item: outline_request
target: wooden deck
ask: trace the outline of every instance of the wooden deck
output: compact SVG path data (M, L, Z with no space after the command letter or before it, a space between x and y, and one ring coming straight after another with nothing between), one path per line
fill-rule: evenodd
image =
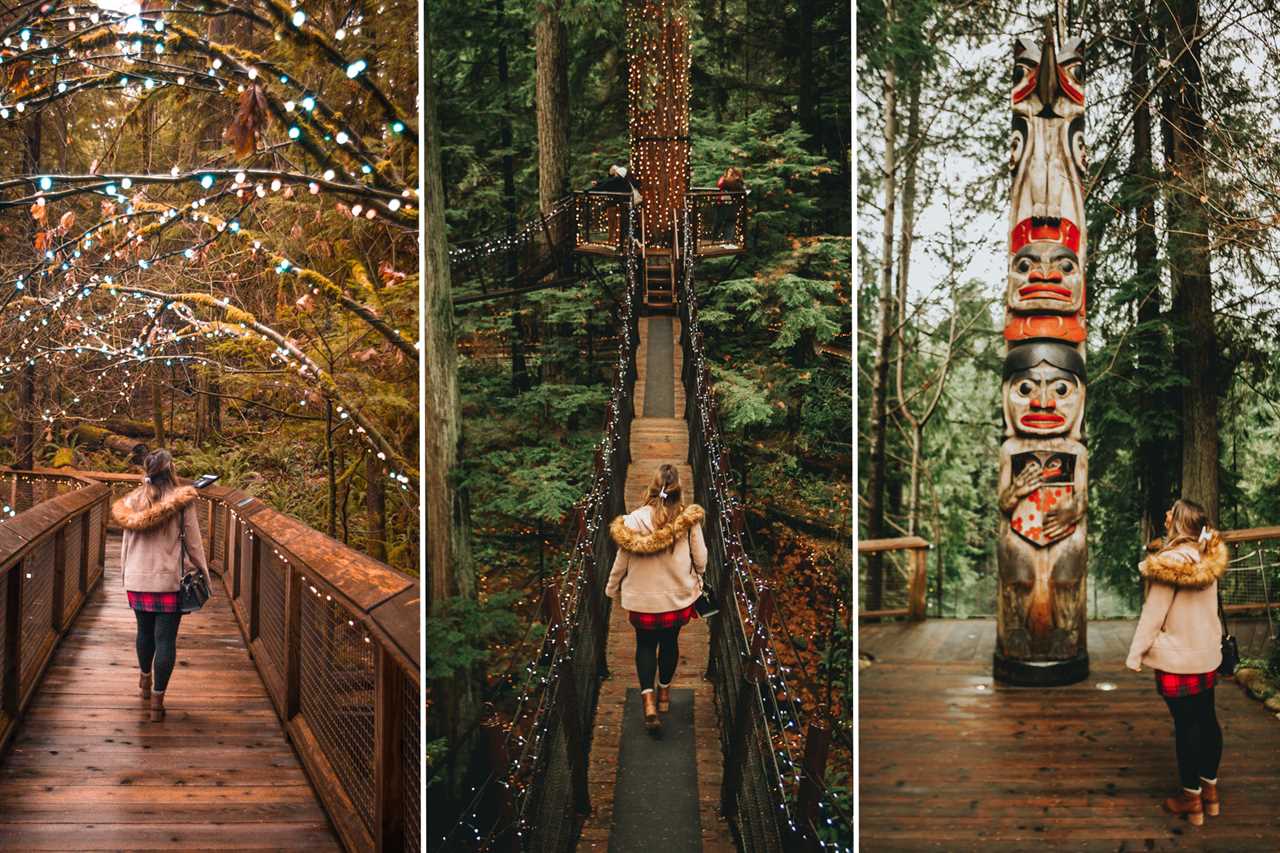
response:
M184 618L179 637L178 663L166 694L167 719L153 724L138 693L134 619L120 586L119 533L111 533L106 546L106 575L58 650L8 754L0 761L0 850L339 850L339 844L291 747L284 738L277 718L244 644L222 588L215 583L215 597L202 612Z
M602 682L597 705L588 776L593 810L583 827L578 847L579 851L608 851L610 846L620 739L627 688L636 686L635 663L635 634L620 606L611 609L607 656L611 677ZM673 686L693 689L699 810L703 850L709 853L731 853L736 850L726 821L719 816L720 792L723 771L713 686L702 677L708 665L710 634L706 621L695 619L680 632L680 661ZM634 402L635 415L631 430L631 457L625 490L627 508L637 507L658 465L667 462L677 464L687 496L693 494L691 468L687 465L688 447L684 391L680 378L682 358L679 320L673 320L676 345L673 358L673 370L675 418L645 418L644 387L650 369L647 342L648 318L641 318Z
M1162 813L1159 802L1178 789L1171 719L1148 671L1133 673L1122 664L1136 623L1107 620L1088 624L1091 676L1075 686L1047 689L994 686L990 673L995 634L994 620L931 620L921 623L884 623L859 627L860 650L875 655L875 663L859 672L859 824L862 851L1021 851L1042 849L1096 851L1185 850L1235 852L1280 850L1280 722L1228 680L1215 691L1225 742L1220 774L1222 815L1197 828Z

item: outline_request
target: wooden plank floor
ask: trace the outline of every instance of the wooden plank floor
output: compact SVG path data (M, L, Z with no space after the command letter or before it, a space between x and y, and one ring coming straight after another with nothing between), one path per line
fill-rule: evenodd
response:
M931 620L921 623L885 623L860 627L859 648L875 656L875 663L859 672L860 842L863 851L1019 851L1043 849L1097 851L1193 850L1229 852L1280 851L1280 722L1228 680L1217 688L1217 708L1225 743L1219 777L1223 801L1222 815L1197 828L1162 813L1158 803L1178 788L1170 717L1148 670L1134 674L1122 664L1136 623L1129 621L1101 621L1088 624L1091 676L1079 684L1050 690L996 686L990 675L995 633L994 620ZM1114 690L1099 690L1099 683L1114 684Z
M120 584L119 533L108 537L106 576L55 655L13 745L0 766L0 850L340 850L340 846L293 751L288 744L246 649L220 584L215 584L216 597L199 613L184 618L178 641L178 663L166 694L167 719L153 724L137 691L134 620Z
M578 847L581 851L608 851L611 829L620 740L627 687L636 686L634 630L617 604L611 610L607 654L611 677L602 682L596 712L588 776L593 811L583 827ZM719 791L723 770L713 687L702 676L708 664L710 633L706 622L696 618L680 632L680 660L674 684L694 691L694 721L702 849L708 853L730 853L736 850L727 824L719 815ZM665 462L678 464L686 496L693 495L691 468L686 464L689 453L683 385L680 381L682 356L679 320L674 321L675 346L672 366L674 386L675 418L644 418L644 386L648 373L647 318L641 318L638 352L631 443L632 458L625 488L627 508L638 507L657 466ZM653 785L662 785L662 779L653 779Z

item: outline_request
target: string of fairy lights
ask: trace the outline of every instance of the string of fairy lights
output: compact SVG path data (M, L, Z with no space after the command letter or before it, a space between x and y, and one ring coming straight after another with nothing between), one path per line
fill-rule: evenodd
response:
M480 259L503 253L516 251L537 240L544 238L546 229L543 219L551 222L566 212L574 203L574 195L568 195L558 200L538 218L528 220L514 233L509 235L505 233L488 235L453 246L449 249L450 265L456 269Z
M597 464L586 496L577 505L585 520L584 535L575 535L552 594L556 595L563 622L549 625L538 653L525 667L515 712L505 726L505 750L512 759L507 768L492 768L486 780L476 786L457 823L440 839L444 846L466 835L468 841L483 845L500 832L511 828L522 841L531 830L533 818L527 813L532 806L531 787L551 758L546 749L553 726L562 724L558 698L562 677L574 677L563 669L574 661L574 650L584 640L580 630L586 609L592 606L589 593L603 588L602 581L592 578L592 570L600 570L593 559L596 538L606 530L616 468L625 471L625 448L621 429L637 343L634 332L639 285L638 262L634 247L637 211L629 203L625 207L627 241L624 265L626 286L619 313L620 336L607 420L597 448ZM514 826L482 826L481 807L492 785L504 787L516 802Z
M668 0L632 0L624 4L628 61L628 115L632 166L645 194L647 205L658 215L681 208L688 180L690 75L691 59L688 12L681 3ZM659 223L649 223L648 230L653 231Z
M6 324L21 344L0 363L0 389L18 372L37 362L72 359L93 367L89 386L69 392L71 402L42 412L46 422L72 418L85 395L109 389L113 415L127 402L147 363L197 364L208 359L185 344L238 337L259 342L269 363L302 384L295 403L305 407L314 388L335 402L337 419L382 462L387 478L408 492L417 475L409 463L391 464L399 455L299 344L231 303L230 297L198 293L167 293L141 286L161 270L172 279L194 278L215 245L268 260L275 275L297 280L296 288L314 296L332 296L333 284L298 260L270 249L271 236L248 227L257 201L303 193L349 199L338 208L356 221L370 221L411 234L417 223L417 189L396 179L394 169L371 152L364 138L342 117L350 111L329 105L322 87L309 86L264 57L237 46L215 44L182 25L181 18L228 14L270 24L258 11L220 0L132 14L88 6L30 5L0 35L0 120L24 121L52 102L95 89L141 101L167 88L209 93L233 91L262 98L268 113L254 135L252 148L280 162L294 145L320 165L315 175L292 168L170 166L149 174L96 173L71 175L30 174L0 182L0 208L30 207L37 230L37 258L26 269L0 279L0 312L17 307ZM339 68L385 115L380 144L417 147L416 128L383 91L384 73L366 58L345 56L336 46L361 28L364 19L350 11L333 33L324 33L297 0L287 6L275 1L265 4L275 41L291 40ZM53 204L86 200L100 205L101 220L72 234L75 218L87 214L83 206L68 208L54 221ZM386 323L376 328L402 350L413 354L419 345ZM196 190L194 199L160 202L154 192ZM184 246L160 248L160 241L187 237ZM213 208L229 200L235 212L219 216ZM283 138L268 145L271 118Z
M688 253L683 271L681 297L691 354L690 358L698 416L694 422L693 442L704 450L707 470L695 472L695 477L707 483L711 506L718 522L714 527L724 561L732 569L731 586L739 615L739 631L731 633L743 661L750 658L752 642L746 630L747 623L758 629L765 618L758 608L766 585L755 573L738 536L732 535L734 514L741 510L741 504L733 494L728 480L727 449L717 426L715 392L709 381L709 362L703 350L694 281L695 253ZM779 815L793 834L800 831L791 803L804 775L803 763L792 753L785 731L798 731L804 723L795 695L786 682L787 667L782 664L767 633L759 662L763 667L773 714L764 706L758 690L752 695L766 724L775 723L777 727L760 749L771 758L774 771L770 776ZM825 796L818 801L818 820L830 828L840 819L848 825L849 817L840 813L822 779L813 779L814 783ZM821 849L852 853L852 845L838 840L830 842L820 837L816 840ZM692 245L691 213L686 206L682 221L684 245Z

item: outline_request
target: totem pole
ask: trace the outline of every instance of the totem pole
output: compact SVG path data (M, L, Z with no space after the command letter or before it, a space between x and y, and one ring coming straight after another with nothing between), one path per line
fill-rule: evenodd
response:
M1012 173L1009 262L1004 335L1007 347L1002 384L1005 439L1000 450L997 633L993 675L1001 682L1026 685L1059 685L1079 681L1088 675L1086 583L1087 452L1083 442L1085 391L1085 276L1086 243L1083 180L1085 172L1083 39L1073 38L1056 48L1052 30L1047 26L1043 46L1019 37L1014 50Z

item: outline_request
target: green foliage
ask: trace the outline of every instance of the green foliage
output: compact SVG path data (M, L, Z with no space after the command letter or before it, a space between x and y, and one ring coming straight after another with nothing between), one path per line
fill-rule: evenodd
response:
M429 652L425 675L429 681L482 670L489 659L491 646L507 643L518 638L521 624L510 608L518 596L513 591L494 595L483 601L458 597L447 599L432 614L426 625L426 641Z

